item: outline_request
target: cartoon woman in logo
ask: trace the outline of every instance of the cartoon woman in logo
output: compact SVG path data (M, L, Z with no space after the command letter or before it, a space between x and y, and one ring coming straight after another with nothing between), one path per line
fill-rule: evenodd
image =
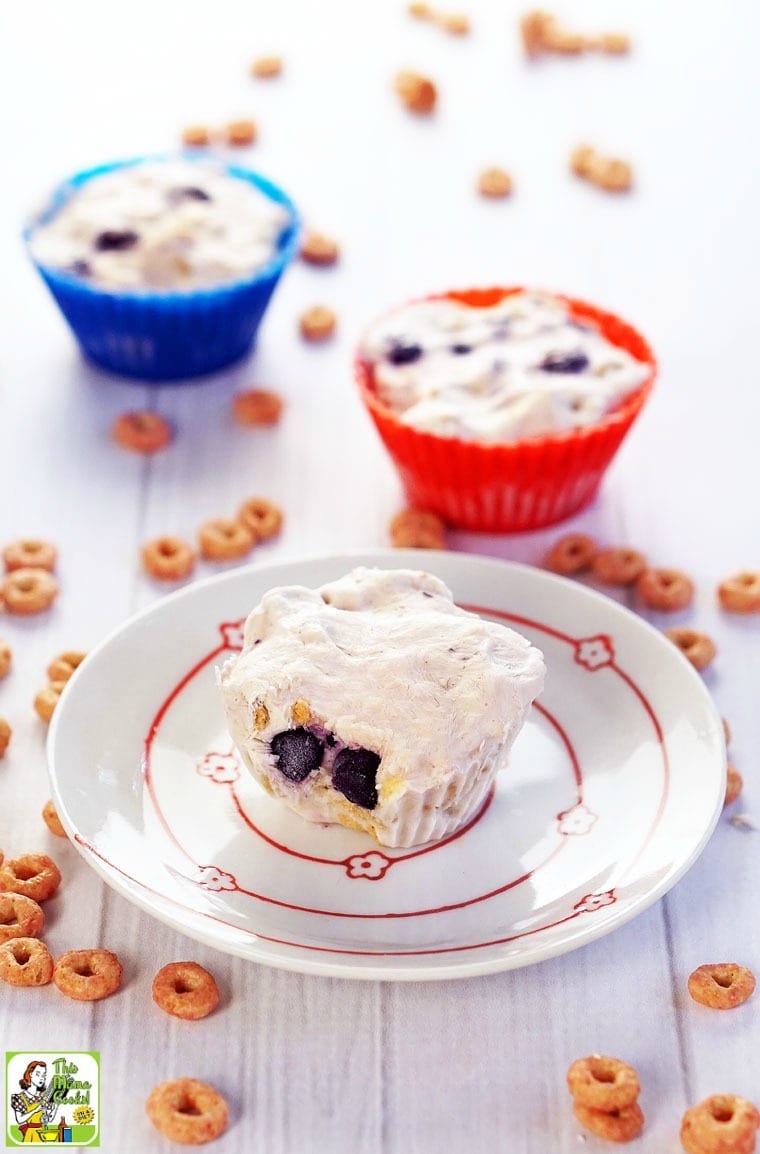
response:
M58 1107L50 1098L53 1089L52 1080L49 1088L46 1084L47 1067L45 1061L37 1060L29 1063L19 1083L22 1092L11 1096L11 1106L14 1111L24 1143L42 1143L41 1131L43 1126L51 1122Z

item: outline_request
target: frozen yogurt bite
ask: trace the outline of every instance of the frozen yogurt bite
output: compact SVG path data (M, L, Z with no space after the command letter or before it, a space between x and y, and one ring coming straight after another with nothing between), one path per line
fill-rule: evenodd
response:
M383 846L408 846L444 837L459 828L479 809L507 758L532 702L542 689L545 671L542 654L517 632L458 608L444 582L424 572L360 568L316 590L298 586L271 589L247 619L243 652L230 659L218 673L230 731L248 769L267 792L308 820L367 831Z
M110 169L87 179L33 229L29 241L31 254L38 265L75 276L100 289L120 292L140 290L191 291L247 279L269 264L277 254L280 238L293 219L285 205L269 197L251 181L234 176L230 170L211 161L168 160L147 160Z
M406 425L441 436L486 444L505 443L594 425L617 407L650 376L651 368L605 337L593 323L575 318L563 298L527 291L509 294L493 305L476 307L448 296L413 302L378 319L368 331L358 353L372 368L376 395Z

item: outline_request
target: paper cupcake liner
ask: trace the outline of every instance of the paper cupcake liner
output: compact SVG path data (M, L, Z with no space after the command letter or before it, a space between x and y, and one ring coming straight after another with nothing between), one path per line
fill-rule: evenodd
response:
M559 522L579 511L593 499L609 464L652 390L657 368L654 356L643 336L618 317L577 299L555 294L567 304L574 319L592 322L605 338L649 367L647 379L615 410L598 423L573 430L502 444L485 444L432 434L405 424L376 394L373 367L359 356L355 362L355 374L365 404L399 472L410 504L437 513L452 526L466 530L501 533L533 530ZM484 308L525 289L513 287L437 294L427 299L451 299Z
M116 292L103 290L73 275L35 264L78 342L84 355L106 370L143 381L163 382L204 375L225 367L245 356L253 347L260 323L283 271L297 253L299 226L298 211L284 192L257 174L234 166L224 165L226 173L251 183L290 212L291 222L279 240L278 250L271 262L248 279L216 287L188 292ZM77 175L55 190L49 204L25 232L27 243L38 225L51 217L88 179L153 157L104 165Z

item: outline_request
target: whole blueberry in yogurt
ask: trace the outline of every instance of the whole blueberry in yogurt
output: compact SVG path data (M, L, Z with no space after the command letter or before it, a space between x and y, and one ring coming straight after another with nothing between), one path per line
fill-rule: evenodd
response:
M478 307L445 297L412 303L378 320L366 335L359 353L372 366L376 393L403 423L437 435L487 443L509 442L573 429L599 422L647 380L651 368L605 338L593 324L578 323L563 299L546 294L519 292L508 295L495 305Z
M237 177L212 161L151 160L127 165L91 177L68 196L62 206L34 229L30 238L31 253L39 265L84 278L96 288L118 292L140 290L190 291L249 278L270 263L278 250L279 240L292 221L287 210L249 181Z

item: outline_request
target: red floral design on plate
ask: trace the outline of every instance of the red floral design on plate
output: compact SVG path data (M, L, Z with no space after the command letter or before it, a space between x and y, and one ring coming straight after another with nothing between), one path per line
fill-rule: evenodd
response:
M378 851L371 851L365 854L354 855L346 859L344 863L346 867L348 877L353 879L362 878L373 881L383 878L387 870L394 862Z
M225 622L219 626L225 648L232 650L238 651L242 650L244 643L244 631L246 618L233 622Z
M235 876L214 866L208 865L200 867L192 880L206 890L217 892L224 890L231 891L239 889Z
M598 635L593 637L581 639L575 642L575 651L574 658L577 663L592 671L611 665L615 659L615 654L611 639L608 635Z
M612 890L589 894L584 896L573 908L575 913L595 912L604 907L616 903L615 889Z
M557 815L558 831L561 835L574 836L579 836L587 834L598 820L598 816L583 803L579 803L569 809L561 812Z
M224 753L210 752L196 765L196 770L200 776L206 777L218 784L229 784L239 779L240 773L237 756L233 753Z

